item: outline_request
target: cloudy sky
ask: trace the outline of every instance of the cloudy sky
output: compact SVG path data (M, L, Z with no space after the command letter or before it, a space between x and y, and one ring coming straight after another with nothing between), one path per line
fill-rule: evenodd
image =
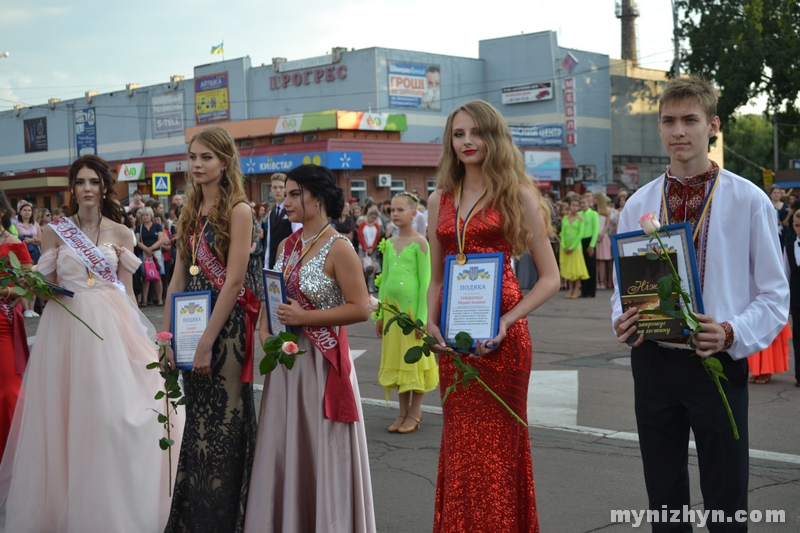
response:
M110 92L124 88L126 83L135 82L143 86L167 81L173 73L192 78L194 67L221 59L210 54L211 47L224 41L226 59L250 55L253 65L270 63L274 56L293 60L323 55L336 46L359 49L377 46L477 58L479 40L547 30L557 31L559 45L620 57L620 22L614 15L615 0L511 0L446 2L433 0L301 0L293 2L234 0L225 3L206 0L140 0L133 2L74 0L69 2L0 0L0 53L9 52L9 57L0 59L0 111L10 109L14 104L37 105L54 96L63 99L82 97L86 91ZM640 66L670 70L672 58L672 20L670 0L649 0L639 3L641 15L637 20Z

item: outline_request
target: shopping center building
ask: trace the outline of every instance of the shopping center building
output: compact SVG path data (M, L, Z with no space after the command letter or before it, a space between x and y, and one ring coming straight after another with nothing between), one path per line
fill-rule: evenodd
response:
M172 194L184 190L187 142L194 133L213 123L231 132L239 149L249 197L256 202L268 201L270 176L310 161L330 167L349 197L384 199L401 190L416 190L424 197L435 188L435 176L446 118L452 109L472 99L485 99L501 111L511 126L515 142L523 152L529 172L539 180L539 187L563 193L568 190L601 190L613 194L624 176L628 188L636 188L632 175L643 183L657 176L666 155L658 142L651 93L643 96L636 83L657 94L664 83L663 71L647 71L644 82L633 81L625 63L602 54L559 47L556 33L548 31L480 41L478 59L383 48L353 50L334 48L325 56L296 60L274 58L271 64L252 65L249 56L195 67L193 76L175 76L159 84L141 87L134 83L104 95L87 89L85 98L62 101L53 97L48 104L0 112L0 185L12 201L25 198L51 209L67 200L66 172L71 162L83 154L95 153L109 161L118 174L118 192L123 199L135 188L147 195L155 193L153 175L160 187L168 181Z

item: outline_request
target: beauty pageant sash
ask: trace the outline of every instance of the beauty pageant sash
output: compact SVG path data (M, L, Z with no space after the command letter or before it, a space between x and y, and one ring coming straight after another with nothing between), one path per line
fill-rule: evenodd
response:
M358 422L358 413L353 388L350 379L351 365L348 340L345 327L340 327L338 336L333 326L302 326L302 330L331 365L326 383L324 398L325 414L328 419L339 422ZM287 289L287 294L291 293L302 307L307 310L312 310L316 309L309 299L300 291L300 270L299 265L289 275L289 279L284 279ZM283 250L293 250L296 243L302 233L302 228L288 237ZM284 255L284 271L292 258Z
M66 245L72 249L85 265L97 276L122 291L126 292L125 286L118 278L107 259L102 253L74 223L70 218L64 217L49 224Z
M253 381L254 331L260 310L261 301L243 284L236 301L245 313L245 350L241 376L241 382L246 384ZM227 274L226 266L222 264L218 257L209 247L203 234L203 228L199 228L195 236L198 242L196 258L197 263L211 282L220 290L225 282Z

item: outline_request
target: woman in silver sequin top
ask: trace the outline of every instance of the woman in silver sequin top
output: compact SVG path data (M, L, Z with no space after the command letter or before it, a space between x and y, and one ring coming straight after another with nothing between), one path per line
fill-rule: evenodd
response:
M344 196L328 168L304 164L287 174L285 208L290 222L302 222L303 227L280 244L275 268L283 270L288 303L278 306L278 318L296 335L299 349L307 352L298 355L291 371L280 365L265 377L253 471L264 473L251 479L245 532L265 531L284 532L309 531L330 531L333 523L337 532L374 533L375 525L366 438L356 374L350 355L344 325L366 321L368 314L365 305L368 296L359 259L348 238L336 232L328 219L339 219L344 205ZM269 335L266 316L263 310L259 336L263 342Z

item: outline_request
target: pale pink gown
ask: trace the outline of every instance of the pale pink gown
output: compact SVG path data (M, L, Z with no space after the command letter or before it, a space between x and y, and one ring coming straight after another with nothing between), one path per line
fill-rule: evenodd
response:
M60 297L63 302L105 339L99 339L55 302L50 302L43 313L31 353L0 474L0 493L6 533L91 533L154 533L164 530L171 500L168 496L168 456L157 443L165 433L153 409L165 412L164 402L153 399L164 383L156 370L146 370L146 365L158 359L153 327L124 292L95 276L96 285L88 288L86 268L71 249L65 246L43 253L38 268L45 275L57 270L61 285L75 292L74 298ZM182 412L172 429L174 470L183 429ZM123 267L134 272L140 261L127 250L119 252ZM99 245L113 268L118 266L118 253L112 245Z

